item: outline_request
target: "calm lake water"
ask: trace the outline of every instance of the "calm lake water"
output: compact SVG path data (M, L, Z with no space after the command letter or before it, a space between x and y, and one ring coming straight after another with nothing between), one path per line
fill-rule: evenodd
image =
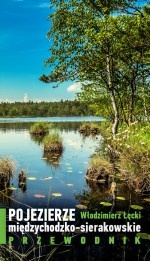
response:
M41 144L30 135L29 130L32 123L36 119L25 119L16 119L9 120L7 118L7 124L3 118L3 123L0 123L0 142L1 156L8 156L16 161L18 168L12 181L13 186L19 189L13 192L13 197L18 201L26 205L44 207L50 206L61 207L74 207L76 204L75 195L83 189L88 189L84 176L85 176L90 156L94 153L99 144L102 137L90 137L84 138L78 131L80 124L75 118L70 118L76 122L64 122L64 117L62 123L58 123L54 124L54 129L50 131L59 131L63 140L64 150L61 156L44 154L43 146L42 142ZM27 174L27 179L33 177L37 180L27 180L26 185L26 190L22 191L18 186L18 175L22 168ZM52 197L53 192L62 194L62 197ZM34 194L42 194L44 197L40 199L35 197ZM18 205L12 200L9 207L16 206ZM42 118L43 121L51 118ZM72 186L67 185L72 183Z
M101 117L88 116L85 116L81 117L43 117L27 118L0 118L0 122L33 122L42 121L59 122L77 122L92 121L96 121L98 122L103 120L103 118Z
M0 119L0 156L8 156L15 160L17 165L17 170L10 184L17 189L8 193L8 197L4 197L4 193L0 195L0 206L19 208L25 208L28 206L42 208L74 208L79 204L88 204L89 210L109 213L110 211L115 213L124 211L132 213L136 211L130 208L131 205L139 205L143 207L141 211L143 217L139 220L136 220L137 224L141 224L142 228L142 233L150 233L150 202L143 201L150 195L141 195L129 190L120 179L119 176L114 178L117 184L117 196L125 197L125 200L116 200L113 206L105 207L99 203L104 202L113 202L109 192L109 185L88 183L85 178L86 172L89 165L90 158L98 148L100 149L102 145L102 135L85 137L78 132L82 121L98 121L100 125L101 118L90 117L82 118L75 117L63 118L55 117L57 118L34 118ZM85 260L115 260L125 260L132 257L132 261L137 260L150 261L149 248L150 250L149 240L143 240L141 246L136 246L132 241L133 233L128 236L129 247L124 248L118 242L113 246L105 245L105 241L101 246L91 244L91 249L89 249L89 244L85 247L82 255ZM63 139L64 150L61 156L44 154L42 142L41 142L30 135L29 130L33 122L40 120L53 121L54 125L53 131L59 131ZM18 180L18 174L23 168L27 175L27 180L23 187L19 187ZM83 248L82 245L77 244L74 248L73 253L77 256L73 259L72 255L66 259L62 260L77 260ZM59 197L53 196L52 193L60 193ZM42 195L41 199L36 197L37 194ZM100 219L97 223L102 223ZM98 259L100 255L103 259ZM136 251L133 253L133 247ZM123 255L127 256L123 259ZM79 209L76 209L78 214ZM58 258L54 260L61 260ZM118 249L116 246L118 243Z

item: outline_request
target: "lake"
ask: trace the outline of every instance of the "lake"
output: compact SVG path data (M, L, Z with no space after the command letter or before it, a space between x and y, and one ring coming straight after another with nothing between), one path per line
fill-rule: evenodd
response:
M76 206L82 204L87 205L92 214L95 210L101 213L117 213L119 212L134 213L135 209L131 209L131 205L139 205L143 208L140 212L142 213L142 218L137 220L131 220L142 226L142 233L149 233L150 216L149 203L143 200L149 196L143 195L130 191L118 175L114 178L117 184L117 196L126 198L123 200L117 200L110 206L105 206L99 203L108 202L112 203L112 199L109 190L111 179L108 184L95 184L86 181L85 177L90 159L97 149L103 150L102 141L103 139L101 135L85 137L78 132L82 121L96 121L100 124L102 118L90 117L70 117L64 118L57 117L55 118L14 118L0 119L0 156L6 156L10 157L16 161L17 169L14 176L11 180L11 186L17 190L6 192L1 190L0 197L0 203L1 207L12 208L22 208L26 210L27 206L37 208L76 208L76 214L77 222L83 222L79 217L80 210ZM102 244L97 246L92 240L85 246L76 242L71 254L67 254L67 259L61 259L64 260L77 260L84 246L82 255L85 261L88 255L89 260L118 260L127 260L125 259L120 259L124 254L127 257L132 257L132 260L149 260L149 250L150 248L148 239L143 240L141 246L135 246L133 237L133 233L127 234L127 241L130 243L123 247L120 243L121 234L118 236L114 245L108 245L105 232L102 239ZM60 132L63 140L64 150L61 155L51 155L44 153L42 142L36 138L32 137L29 132L32 123L40 120L53 122L54 126L52 131ZM22 169L26 172L27 178L25 184L18 184L18 175ZM91 222L101 223L103 220L91 220ZM61 260L57 255L54 260ZM94 237L94 233L90 236L90 240ZM109 223L114 223L114 220L109 220ZM98 259L100 255L103 259ZM133 247L136 251L133 253ZM145 259L141 258L145 255ZM120 222L127 222L121 220ZM74 259L72 255L76 256Z
M32 206L39 206L47 207L49 203L50 206L73 207L78 202L75 199L75 193L77 193L83 189L87 189L87 185L84 177L87 169L90 156L93 154L101 139L99 136L98 140L94 137L83 138L80 134L78 130L80 123L74 118L76 122L64 122L64 118L60 125L60 123L54 125L54 131L60 131L63 140L64 150L62 154L63 155L51 157L44 154L43 145L38 143L30 134L29 131L30 127L35 120L36 119L25 119L8 119L3 119L4 123L0 123L0 141L1 155L7 155L16 161L18 168L15 176L12 181L14 187L18 187L18 174L23 168L27 174L27 179L33 177L37 180L27 180L26 185L26 191L22 191L20 188L13 192L14 197L20 202ZM62 194L62 197L52 197L53 192ZM40 199L34 197L35 194L42 194L44 197ZM12 201L9 207L15 206L18 207L16 203ZM43 121L50 118L42 118ZM72 184L72 187L68 185L66 184ZM58 121L60 122L60 117Z

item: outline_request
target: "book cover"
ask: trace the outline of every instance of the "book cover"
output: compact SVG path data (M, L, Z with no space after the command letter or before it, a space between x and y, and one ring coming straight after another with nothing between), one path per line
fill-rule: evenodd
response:
M126 261L124 260L150 261L150 212L149 208L150 200L150 128L149 121L150 109L149 62L150 40L150 9L148 1L98 1L10 0L1 0L0 57L1 55L0 72L1 81L0 88L0 260L19 261L77 260L82 259L91 261L98 260Z

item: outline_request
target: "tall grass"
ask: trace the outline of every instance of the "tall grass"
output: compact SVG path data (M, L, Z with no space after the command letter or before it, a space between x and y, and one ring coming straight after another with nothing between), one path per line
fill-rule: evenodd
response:
M51 128L53 125L51 123L43 122L36 122L35 124L31 126L30 131L31 134L39 135L43 135L48 133L50 127Z
M119 133L117 134L115 139L111 139L111 137L107 138L107 142L113 147L119 156L119 159L117 163L119 169L126 179L129 186L140 192L150 190L150 125L146 122L141 123L135 122L125 129L121 128Z
M92 123L83 122L81 126L80 125L80 130L78 130L82 133L88 134L93 133L97 134L99 131L99 125L97 123L91 122Z
M1 157L0 160L0 178L1 180L3 176L4 179L4 177L9 178L12 176L17 167L17 165L15 161L10 158L6 157Z
M97 172L101 173L104 168L107 172L109 172L111 171L111 164L106 160L101 158L100 156L96 155L93 157L92 156L91 162L90 160L89 165L91 169L95 169Z
M52 133L46 136L43 141L44 145L44 152L62 152L63 150L63 146L62 139L59 133L55 132L57 133Z

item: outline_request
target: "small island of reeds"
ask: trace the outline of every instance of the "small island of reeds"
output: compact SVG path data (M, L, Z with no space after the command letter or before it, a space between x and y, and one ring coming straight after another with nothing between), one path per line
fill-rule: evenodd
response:
M44 152L55 153L61 153L63 150L63 146L62 139L59 133L52 133L48 135L44 138L43 142L44 144Z
M106 181L107 181L110 173L111 173L112 169L112 167L110 163L106 160L101 158L97 155L94 155L89 163L90 166L89 167L87 170L86 176L85 176L87 180L89 180L97 182L101 182L101 180Z
M48 133L50 128L52 127L52 124L45 122L37 122L31 126L30 130L30 134L40 136L44 135Z
M12 178L13 173L16 169L17 166L15 162L11 159L7 157L1 157L0 160L0 187L2 190L5 186L9 185L10 181L11 176Z
M99 132L99 127L97 123L92 123L94 122L91 123L86 122L82 123L82 124L80 128L79 132L85 135L96 134L100 133Z

